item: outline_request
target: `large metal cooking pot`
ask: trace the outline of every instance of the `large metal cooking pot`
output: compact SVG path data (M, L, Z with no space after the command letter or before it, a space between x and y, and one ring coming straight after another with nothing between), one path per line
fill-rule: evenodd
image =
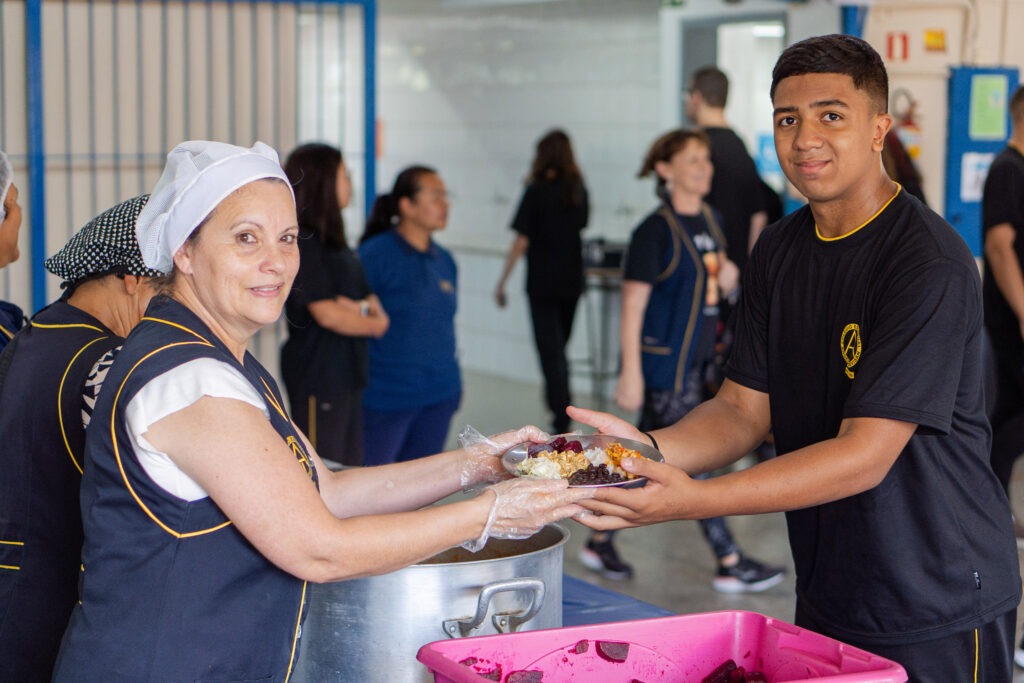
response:
M292 679L295 683L356 682L426 682L434 680L425 667L415 659L421 645L441 639L561 627L562 623L562 580L564 545L569 533L560 525L549 525L527 540L490 540L480 552L472 553L460 548L450 549L423 562L388 574L349 581L309 586L310 609L302 628L300 655Z

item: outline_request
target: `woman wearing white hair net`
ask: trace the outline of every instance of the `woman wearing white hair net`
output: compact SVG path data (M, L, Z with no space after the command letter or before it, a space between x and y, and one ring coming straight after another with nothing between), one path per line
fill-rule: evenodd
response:
M545 438L535 427L500 435L466 448L407 463L331 472L284 413L282 397L271 376L245 348L258 329L278 319L299 264L296 212L290 186L273 150L259 142L251 149L195 140L175 147L136 228L145 264L170 275L112 366L96 407L87 442L81 497L84 529L81 600L74 610L55 671L54 681L288 681L299 649L307 582L334 581L392 571L459 544L478 549L487 537L525 537L550 522L581 511L575 502L591 494L559 483L513 479L490 486L476 497L440 506L429 506L457 490L503 478L499 454L517 441Z

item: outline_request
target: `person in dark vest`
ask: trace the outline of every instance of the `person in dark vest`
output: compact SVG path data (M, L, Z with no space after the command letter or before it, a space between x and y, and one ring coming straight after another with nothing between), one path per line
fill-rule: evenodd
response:
M144 195L122 202L93 219L43 265L62 280L63 296L37 313L27 328L17 334L0 357L0 467L4 474L0 481L0 681L49 682L61 640L76 599L82 538L79 499L86 425L104 369L109 365L109 357L141 318L155 290L150 282L159 273L143 264L134 233L135 220L148 197Z
M673 424L702 401L715 364L717 331L722 301L739 285L739 271L727 256L719 212L704 201L713 175L709 137L701 130L683 128L661 134L647 149L638 177L654 176L659 205L632 233L624 267L620 324L621 366L615 392L616 403L624 410L639 413L638 428L646 432ZM704 538L715 556L717 568L711 585L720 592L738 593L763 591L783 581L784 569L764 564L742 552L724 517L718 516L699 521ZM610 532L594 532L580 553L580 562L612 579L631 575L631 567L618 556Z
M80 596L63 641L54 674L55 682L137 683L141 681L288 681L298 654L309 581L324 582L390 572L460 544L477 551L489 537L524 538L549 523L581 511L576 502L593 494L560 481L510 479L446 505L430 505L457 491L507 477L498 456L514 443L545 438L535 426L505 433L458 450L399 464L331 472L289 418L274 378L246 349L255 333L278 320L299 266L298 223L291 187L274 150L260 142L249 148L208 141L189 141L174 148L136 228L146 265L167 273L141 324L131 333L108 372L87 437L82 493L84 537Z

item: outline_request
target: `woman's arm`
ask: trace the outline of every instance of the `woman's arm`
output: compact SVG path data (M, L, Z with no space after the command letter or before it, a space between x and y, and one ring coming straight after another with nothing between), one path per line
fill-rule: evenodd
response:
M642 407L644 394L644 383L642 369L641 337L644 317L653 287L650 283L634 280L624 280L621 288L622 294L620 326L621 368L615 392L616 403L625 410L638 410Z
M504 308L506 304L505 287L507 281L517 261L525 254L529 247L529 238L522 234L517 234L509 248L504 265L503 269L494 293L494 297L497 304L500 308Z
M449 547L479 538L494 514L492 529L533 528L579 512L574 502L588 496L583 489L568 489L563 482L509 481L470 500L391 514L372 514L402 499L406 509L425 503L445 489L453 490L459 485L458 451L419 463L348 471L324 479L331 505L350 516L339 518L333 513L291 451L258 408L239 400L206 397L152 424L145 435L155 448L165 453L211 497L242 533L267 559L295 576L314 581L333 581L391 571L426 558ZM317 472L326 472L320 463Z
M389 319L375 295L370 295L365 299L358 301L343 296L311 302L307 307L317 324L324 328L345 336L361 336L378 338L384 335L389 325Z
M1017 318L1019 327L1024 335L1024 275L1015 249L1016 231L1010 223L1002 223L986 229L983 248L991 269L991 273L998 289Z
M740 284L740 272L738 266L728 258L724 250L719 252L719 264L718 281L722 297L729 298L736 293L736 291Z

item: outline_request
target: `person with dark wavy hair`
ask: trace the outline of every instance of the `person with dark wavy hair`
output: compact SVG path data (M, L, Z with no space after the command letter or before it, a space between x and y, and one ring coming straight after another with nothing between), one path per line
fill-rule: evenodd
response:
M571 403L569 368L566 350L571 335L578 302L583 292L584 284L581 232L587 225L589 213L588 193L574 155L570 139L564 131L556 129L545 134L538 142L525 189L512 222L516 235L510 247L494 295L497 305L503 309L506 304L505 285L517 261L525 254L527 265L526 287L535 343L544 379L546 403L553 416L552 425L555 433L569 432L570 421L564 409Z
M913 682L1004 683L1013 679L1014 632L1022 582L1008 499L989 463L991 432L984 409L982 287L977 266L967 245L951 226L886 175L880 155L893 118L887 113L887 75L881 58L868 43L847 35L813 37L786 48L776 65L771 86L775 144L782 170L809 203L763 231L743 277L736 339L719 392L674 424L645 434L614 416L570 408L571 416L608 434L657 442L666 463L624 459L623 468L650 480L635 491L603 489L583 505L595 513L578 519L594 529L609 529L670 520L784 511L796 573L795 624L900 663ZM771 431L779 456L740 470L700 481L694 475L723 468L749 453Z
M281 351L281 370L289 397L293 421L304 431L321 456L347 466L361 465L364 459L362 397L369 375L368 339L381 337L388 329L389 319L380 302L371 289L358 256L347 244L342 211L349 203L353 189L340 149L321 143L308 143L295 148L283 166L294 190L300 228L299 239L300 267L285 307L289 336Z

